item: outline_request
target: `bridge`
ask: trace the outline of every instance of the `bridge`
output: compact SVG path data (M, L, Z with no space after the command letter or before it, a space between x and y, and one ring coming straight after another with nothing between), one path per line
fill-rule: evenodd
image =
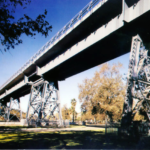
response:
M5 110L7 121L11 121L9 116L12 104L16 99L19 104L19 98L30 93L30 97L27 114L27 120L31 120L36 117L40 120L50 118L57 109L59 116L59 120L61 120L59 93L58 82L83 71L110 60L127 53L130 51L132 35L133 37L138 33L143 40L144 44L149 48L150 31L148 18L150 14L150 0L93 0L88 4L47 43L20 69L8 80L0 87L0 103L5 106L10 101L10 106ZM52 99L52 94L56 98Z

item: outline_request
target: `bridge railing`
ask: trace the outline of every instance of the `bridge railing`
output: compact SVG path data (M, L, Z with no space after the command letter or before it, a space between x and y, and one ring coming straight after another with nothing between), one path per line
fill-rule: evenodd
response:
M101 3L101 5L105 3L106 0L93 0L85 6L74 18L70 21L56 34L39 50L38 51L35 55L28 60L23 67L22 67L12 76L0 87L0 90L16 77L21 73L33 63L47 51L48 51L50 46L63 35L79 21L81 21L82 17L83 17L95 7L100 3Z

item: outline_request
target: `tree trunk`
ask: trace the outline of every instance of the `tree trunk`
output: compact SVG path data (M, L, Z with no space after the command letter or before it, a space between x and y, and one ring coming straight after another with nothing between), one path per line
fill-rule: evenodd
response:
M73 117L72 120L74 124L74 110L73 112Z

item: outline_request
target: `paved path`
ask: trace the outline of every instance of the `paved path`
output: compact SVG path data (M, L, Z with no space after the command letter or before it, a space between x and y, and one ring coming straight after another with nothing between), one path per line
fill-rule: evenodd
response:
M94 131L99 130L101 130L105 128L95 127L75 127L73 128L25 128L11 129L0 129L0 131L3 131L1 132L6 131L17 131L32 132L36 132L47 131L45 132L49 131L51 132L62 131L86 131L93 130L91 131L96 130Z

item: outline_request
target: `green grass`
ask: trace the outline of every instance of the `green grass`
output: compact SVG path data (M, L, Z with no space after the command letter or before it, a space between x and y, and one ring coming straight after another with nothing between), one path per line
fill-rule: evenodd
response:
M3 132L5 133L0 134L0 141L2 148L24 148L53 148L51 149L58 148L76 148L84 145L86 136L87 135L89 136L93 134L94 136L101 134L100 132L95 132L95 134L92 133L94 132L35 132L37 133L29 132L17 132L13 133L7 132ZM92 137L91 138L92 140Z
M28 128L25 126L0 126L0 129L13 129L24 128Z
M47 131L41 132L22 132L18 131L14 132L4 131L0 133L0 144L1 148L6 149L29 149L27 148L34 149L38 149L36 148L43 149L110 149L108 148L115 149L137 149L137 146L141 146L143 148L149 148L150 144L146 145L145 147L140 145L139 143L143 143L139 141L137 142L133 141L133 139L123 139L120 137L115 136L117 135L106 136L105 134L105 130L100 128L98 131L69 131L45 132ZM142 140L145 142L146 140L148 144L149 142L149 138Z
M85 128L87 126L81 125L70 125L70 128Z
M0 126L0 129L14 129L27 128L36 128L33 126L17 126L13 125L15 126ZM38 128L56 128L56 126L52 126L46 127L42 126L44 127L35 127ZM58 127L57 126L57 128L58 128Z

